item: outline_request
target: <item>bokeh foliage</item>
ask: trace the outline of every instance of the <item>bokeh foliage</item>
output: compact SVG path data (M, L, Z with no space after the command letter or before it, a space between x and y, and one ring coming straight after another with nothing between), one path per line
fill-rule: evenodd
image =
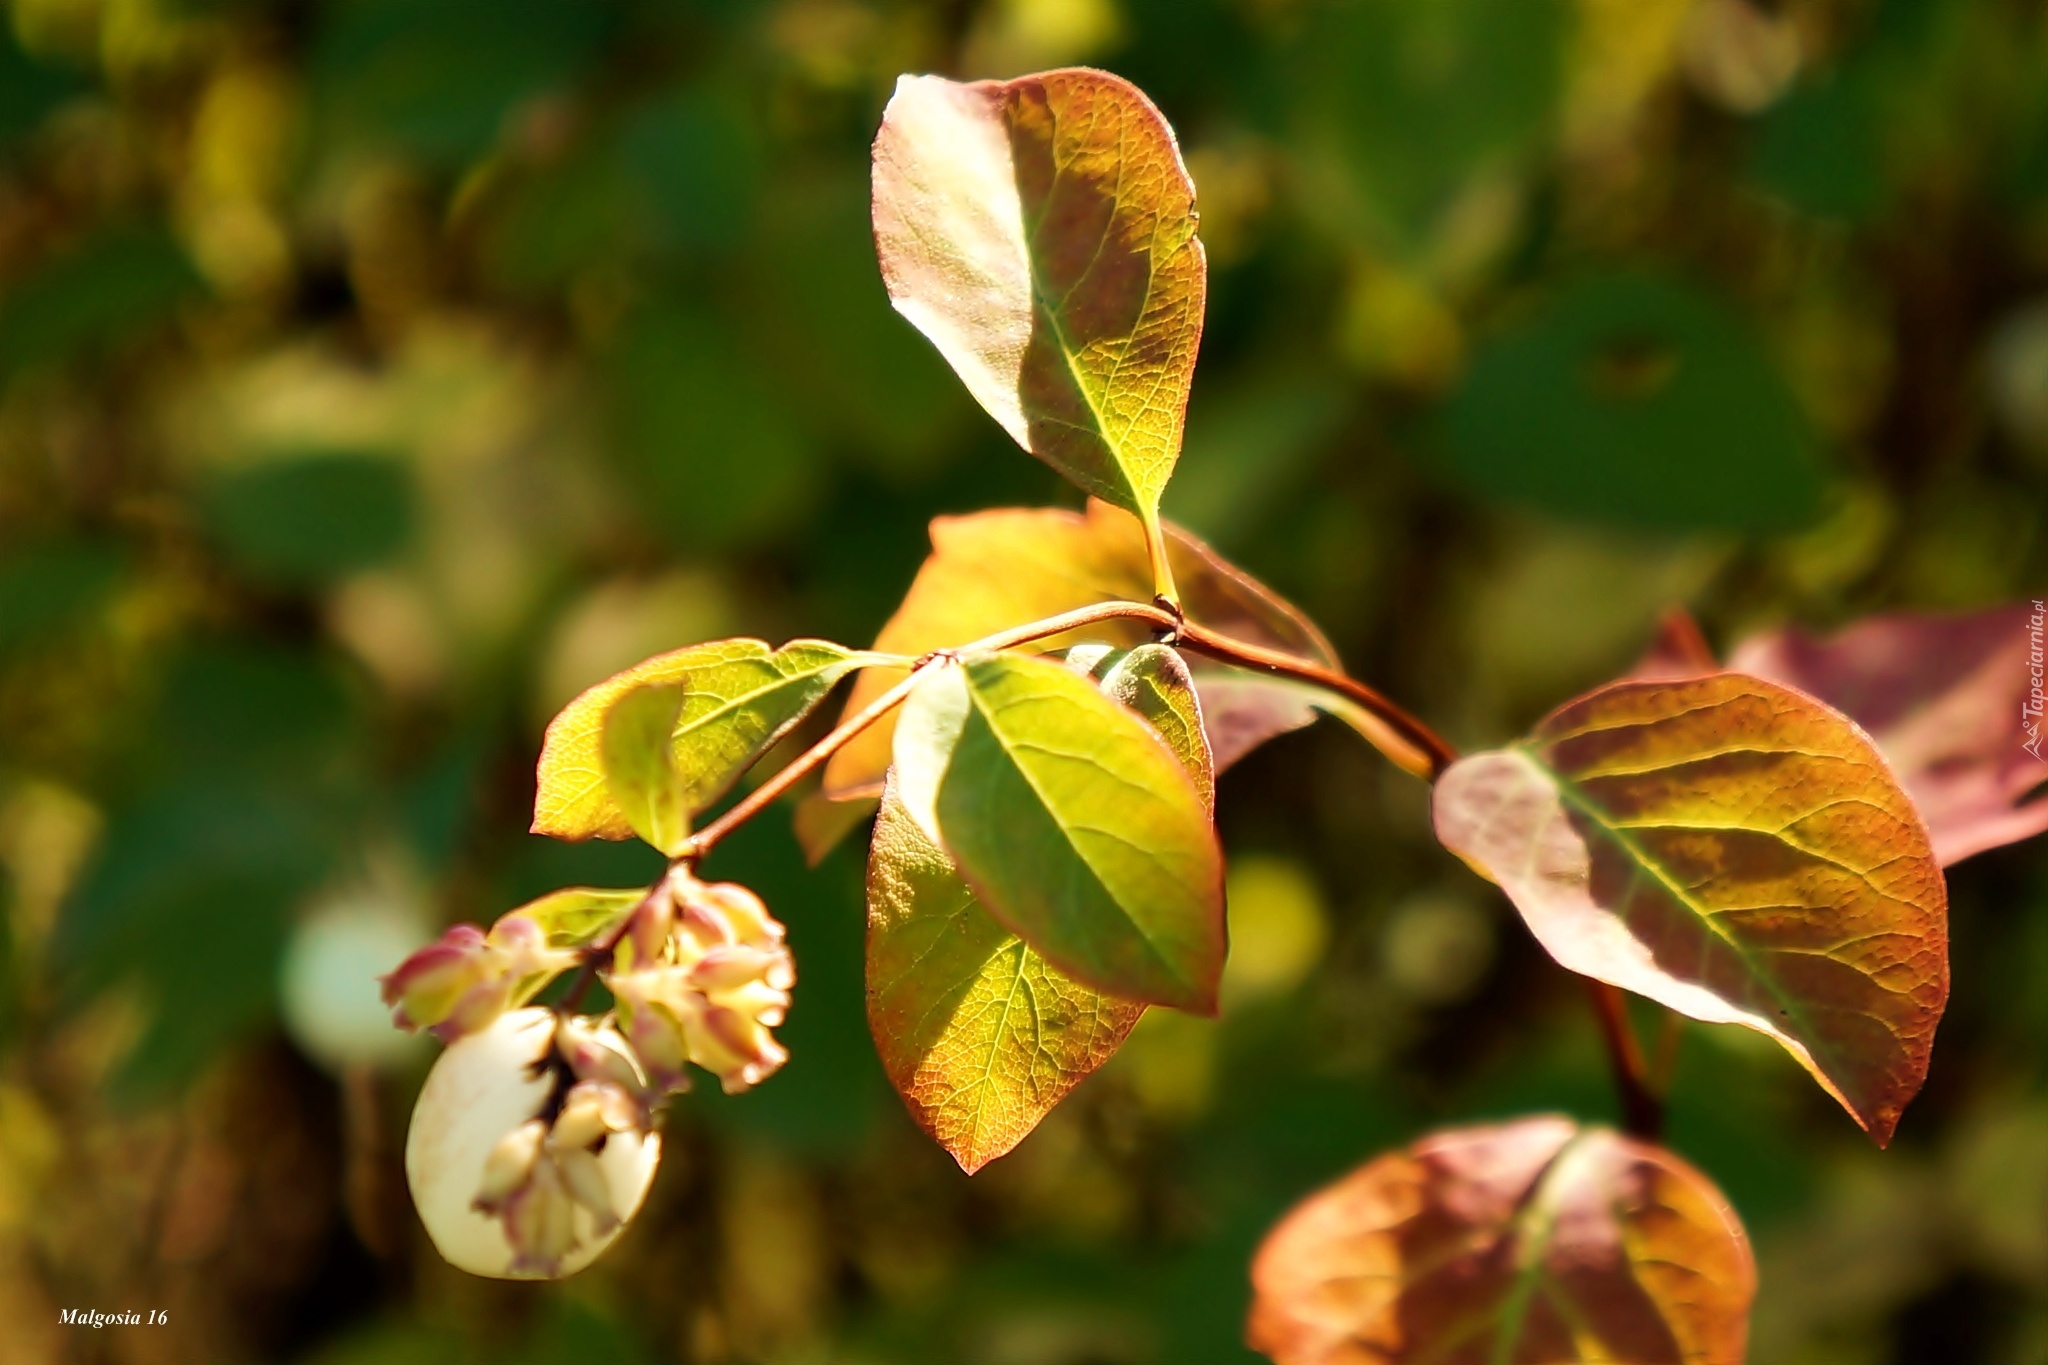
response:
M648 1214L597 1268L558 1288L482 1285L439 1266L405 1206L393 1154L424 1059L383 1032L362 967L561 884L645 881L648 851L523 834L542 725L578 689L648 654L722 634L869 640L923 558L931 515L1073 498L974 409L935 353L889 310L868 239L867 141L899 71L995 76L1087 59L1139 82L1179 129L1199 193L1212 290L1185 451L1165 509L1313 612L1351 666L1471 746L1502 742L1558 699L1623 669L1667 600L1691 603L1719 645L1786 619L1825 627L1877 609L1987 606L2048 588L2048 17L2013 0L9 0L0 29L0 1282L9 1360L988 1362L992 1365L1238 1361L1250 1249L1275 1215L1317 1183L1432 1124L1547 1110L1611 1119L1597 1042L1575 989L1428 835L1425 792L1330 725L1270 746L1221 782L1234 945L1220 1022L1157 1014L1038 1133L970 1182L910 1126L863 1031L858 850L808 875L779 816L736 836L706 871L753 884L788 922L801 973L786 1072L752 1095L690 1099ZM2048 861L2026 845L1969 860L1952 875L1955 991L1926 1090L1880 1157L1770 1045L1695 1027L1678 1036L1672 1144L1733 1196L1760 1249L1755 1359L1817 1365L2048 1361ZM168 1309L169 1329L59 1328L63 1307Z

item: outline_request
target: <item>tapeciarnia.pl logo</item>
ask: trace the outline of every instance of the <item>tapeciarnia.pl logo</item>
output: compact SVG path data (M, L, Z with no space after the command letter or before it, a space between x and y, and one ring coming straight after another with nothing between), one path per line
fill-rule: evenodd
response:
M2044 623L2048 623L2048 606L2043 599L2033 599L2033 611L2029 624L2029 643L2028 666L2031 688L2022 703L2022 723L2026 730L2027 738L2023 749L2039 762L2043 757L2044 673L2048 673L2048 664L2044 664Z

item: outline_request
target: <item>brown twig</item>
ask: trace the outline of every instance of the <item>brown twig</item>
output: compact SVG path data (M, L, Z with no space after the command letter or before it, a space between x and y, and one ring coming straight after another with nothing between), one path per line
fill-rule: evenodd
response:
M1626 999L1620 988L1589 977L1584 979L1607 1049L1622 1110L1624 1129L1632 1136L1653 1141L1660 1137L1664 1118L1664 1102L1650 1082L1647 1065L1626 1012Z
M1414 751L1410 754L1388 753L1399 765L1432 779L1457 758L1455 750L1424 722L1365 684L1297 657L1229 637L1184 620L1177 612L1152 604L1112 600L998 632L957 648L935 651L919 659L910 673L791 762L694 835L675 861L695 863L734 830L774 802L863 731L904 701L926 670L967 654L994 652L1114 619L1138 620L1178 637L1186 646L1224 662L1292 677L1343 695L1367 711Z

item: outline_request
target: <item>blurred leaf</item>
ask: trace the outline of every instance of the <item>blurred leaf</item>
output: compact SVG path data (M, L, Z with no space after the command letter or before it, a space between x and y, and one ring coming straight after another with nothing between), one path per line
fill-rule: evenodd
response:
M302 901L334 873L354 833L364 795L363 748L352 698L336 678L309 655L231 643L191 648L175 663L144 728L150 742L129 773L136 790L116 803L94 861L64 908L52 942L52 958L77 999L120 981L139 981L152 1014L149 1029L116 1078L119 1089L139 1099L175 1089L192 1079L216 1053L269 1015L288 924Z
M793 395L804 400L816 439L838 445L856 441L859 452L894 483L952 457L961 448L960 434L972 425L972 409L957 380L931 348L890 309L887 293L879 286L865 177L792 176L777 184L760 209L761 221L747 258L747 292L761 306L750 311L749 326L760 330L762 350L777 356Z
M1585 279L1485 345L1446 410L1439 457L1449 471L1480 492L1568 517L1665 530L1783 531L1817 516L1822 488L1811 435L1789 389L1739 321L1703 294L1651 275L1615 275Z
M1306 211L1344 237L1363 235L1405 253L1419 253L1433 245L1444 215L1467 184L1534 150L1551 126L1564 82L1570 8L1556 0L1442 0L1423 6L1396 0L1352 0L1317 7L1281 71L1297 132L1289 144L1306 152L1312 164Z
M814 494L814 452L789 411L786 396L705 320L659 305L641 309L628 323L606 370L624 467L650 498L649 527L694 552L758 540L786 525Z
M1166 743L1193 780L1206 810L1214 811L1215 767L1204 728L1204 718L1188 665L1178 652L1164 645L1148 642L1125 652L1099 674L1102 692L1139 715Z
M1827 81L1800 89L1765 113L1757 125L1749 169L1757 183L1798 210L1818 216L1860 221L1875 217L1885 208L1889 194L1870 84L1865 72L1852 68Z
M51 110L90 87L81 75L42 64L20 47L12 23L0 22L0 149L11 140L32 131Z
M818 866L844 838L874 816L878 807L878 799L870 797L836 799L822 792L815 792L799 801L793 816L794 833L804 853L806 866Z
M1504 888L1543 947L1562 965L1709 1022L1739 1023L1777 1040L1884 1146L1925 1077L1933 1035L1948 994L1946 890L1918 815L1870 740L1843 716L1798 693L1737 673L1686 681L1617 683L1567 704L1509 749L1467 755L1440 778L1434 796L1436 831L1443 844Z
M607 7L570 0L352 0L325 8L313 62L316 87L334 138L357 145L387 143L436 161L461 162L480 154L496 139L508 114L521 102L572 83L607 35L613 17Z
M1207 388L1193 401L1188 439L1164 503L1176 521L1222 543L1233 543L1285 506L1313 471L1314 460L1343 413L1343 392L1327 378L1290 369L1212 398Z
M109 346L136 335L162 319L199 288L199 280L188 260L166 233L150 228L108 227L0 295L0 382L31 366L62 363L81 350Z
M756 131L743 104L725 91L711 88L687 88L651 102L636 110L621 132L620 143L631 181L655 217L657 240L664 246L685 252L726 249L740 244L754 218L762 158Z
M61 633L104 606L113 595L125 572L128 555L116 541L69 538L16 545L0 552L0 659Z
M1839 709L1870 733L1927 825L1935 857L1944 865L2048 830L2048 759L2043 758L2043 717L2034 687L2039 674L2043 614L2038 602L2005 606L1967 615L1904 614L1870 617L1824 640L1795 628L1748 637L1731 654L1730 668L1797 689Z
M566 839L630 839L635 831L606 788L598 741L603 718L615 699L639 685L676 683L683 691L671 747L687 813L694 814L718 799L739 775L820 702L839 680L872 657L823 641L794 641L777 650L756 639L711 642L653 657L586 690L564 708L549 725L539 762L533 832Z
M941 668L925 678L904 706L894 745L896 786L907 812L945 849L987 910L1061 970L1100 990L1199 1012L1213 1012L1224 953L1221 854L1200 793L1165 741L1084 678L1059 663L1001 653Z
M633 224L633 183L629 173L609 146L581 147L557 162L532 169L508 186L504 201L489 221L481 252L495 285L517 295L559 287L594 267L616 263L626 249Z
M1061 1099L1116 1051L1146 1006L1103 994L1059 972L985 911L944 853L922 832L892 791L885 796L874 832L868 878L868 1021L884 1065L915 1120L971 1174L1014 1148Z
M404 547L412 533L414 493L407 469L394 459L372 455L326 453L261 464L220 476L202 493L202 507L209 527L232 562L258 581L295 586L321 584L390 558Z
M1281 1365L1379 1365L1638 1362L1743 1365L1756 1276L1748 1241L1728 1201L1700 1173L1661 1148L1552 1117L1442 1132L1377 1159L1301 1204L1269 1235L1252 1267L1256 1298L1248 1331L1250 1343Z
M604 791L635 833L666 856L676 856L689 838L691 813L687 780L679 768L671 744L686 695L684 683L649 684L632 686L614 697L602 710L599 749Z
M1106 600L1150 601L1152 589L1141 530L1132 516L1093 501L1084 516L1058 509L1002 509L932 521L932 550L900 607L878 636L876 649L915 658L933 649L955 647L1014 625ZM1285 601L1182 531L1166 526L1169 560L1188 618L1227 635L1333 667L1335 653L1310 621ZM826 767L825 790L833 795L877 795L889 758L894 717L886 717L840 750ZM862 673L848 698L848 714L867 704L904 675L898 670L877 668ZM1125 646L1139 644L1148 632L1128 622L1106 622L1089 628L1090 638ZM1070 634L1040 643L1047 650L1078 643Z
M978 401L1018 443L1090 493L1152 522L1177 456L1202 323L1207 275L1193 211L1194 189L1164 118L1133 85L1105 73L1071 69L1004 83L961 85L936 77L902 77L883 119L874 149L874 216L877 250L892 301L939 348Z

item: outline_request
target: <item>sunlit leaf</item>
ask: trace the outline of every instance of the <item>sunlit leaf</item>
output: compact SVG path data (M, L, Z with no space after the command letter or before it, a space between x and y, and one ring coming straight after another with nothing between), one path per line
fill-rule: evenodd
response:
M1838 713L1799 693L1745 675L1722 673L1687 681L1615 683L1564 706L1513 747L1467 756L1444 773L1435 790L1435 825L1442 843L1502 886L1542 944L1560 964L1703 1020L1744 1024L1778 1041L1883 1144L1925 1077L1932 1038L1948 993L1945 886L1914 806L1866 735Z
M1652 275L1622 274L1584 279L1488 342L1475 357L1463 387L1447 407L1439 458L1455 476L1482 493L1567 516L1633 527L1773 531L1804 525L1819 513L1822 485L1812 435L1789 387L1739 318L1701 291Z
M753 761L815 706L845 674L870 658L828 642L799 640L774 650L758 639L739 639L714 642L655 656L585 691L565 707L549 725L539 763L533 832L561 838L631 838L633 827L606 788L599 752L599 731L606 708L628 689L643 684L679 683L684 694L671 745L687 812L694 814L716 800Z
M549 947L558 949L580 947L592 942L644 899L648 893L645 888L616 890L585 887L572 887L553 892L517 908L517 913L533 919L541 926Z
M1063 70L1002 82L960 84L927 75L900 79L874 145L873 198L876 247L892 301L941 351L982 406L1024 447L1089 492L1151 521L1180 450L1184 413L1203 321L1207 273L1193 206L1194 192L1169 125L1140 91L1118 77L1091 70Z
M1103 693L1138 714L1166 743L1193 780L1205 808L1213 812L1215 771L1200 703L1188 665L1176 651L1156 643L1146 643L1120 655L1101 673L1100 684Z
M208 527L230 561L250 577L269 584L304 585L329 580L387 558L400 549L410 535L414 514L414 493L408 469L397 460L379 455L321 452L298 458L268 462L222 475L203 491L200 504Z
M1000 509L967 516L936 518L931 525L933 552L920 569L902 605L882 630L875 648L916 658L933 649L959 646L1013 625L1106 600L1150 601L1152 589L1141 528L1129 514L1093 501L1084 515L1057 509ZM1313 624L1299 611L1187 534L1166 526L1169 559L1187 617L1216 631L1325 666L1338 666L1335 653ZM878 795L889 760L894 718L885 718L836 754L826 770L825 789L836 796ZM857 680L847 703L850 714L904 676L898 670L870 669ZM1087 637L1129 647L1147 639L1147 629L1133 623L1107 622L1088 627ZM1043 642L1048 651L1079 642L1071 634ZM1208 676L1208 665L1196 665L1198 688Z
M916 1121L970 1173L1012 1149L1069 1090L1116 1051L1146 1006L1103 994L1058 971L986 911L953 867L891 792L885 796L873 838L868 876L868 1018L884 1065Z
M1667 1151L1556 1116L1442 1132L1371 1162L1303 1202L1268 1236L1251 1268L1255 1294L1248 1343L1282 1365L1743 1365L1756 1269L1744 1231L1728 1202L1704 1176Z
M1078 673L1049 660L1003 653L940 669L924 679L904 707L895 742L897 792L913 820L948 852L987 910L1060 969L1099 989L1155 1003L1212 1013L1224 954L1221 855L1200 792L1164 740Z
M637 836L668 856L680 852L689 834L688 792L670 747L686 694L682 683L639 684L620 694L605 708L600 728L600 763L609 795Z
M2041 686L2048 615L2039 603L2021 603L1967 615L1902 614L1869 618L1827 638L1792 629L1750 637L1733 650L1729 667L1802 690L1841 710L1871 733L1928 826L1935 855L1943 865L2048 831L2048 764Z

